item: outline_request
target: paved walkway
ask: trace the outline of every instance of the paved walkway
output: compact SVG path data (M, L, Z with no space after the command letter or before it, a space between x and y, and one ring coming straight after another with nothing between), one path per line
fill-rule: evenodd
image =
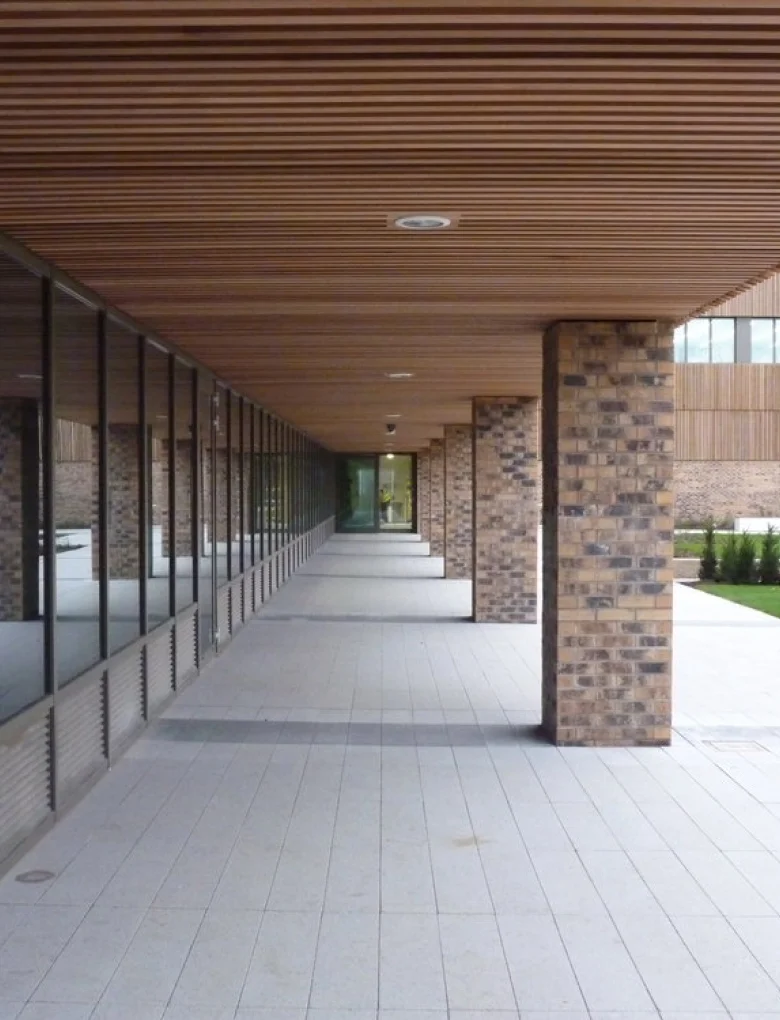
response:
M780 625L698 593L681 589L677 605L677 706L682 730L671 750L556 749L537 742L530 726L539 716L539 634L537 628L467 625L469 585L444 581L421 545L396 540L332 540L89 795L0 885L0 1020L376 1020L482 1020L586 1020L780 1017L780 728L780 693L772 692L780 649ZM35 886L14 879L33 868L50 869L56 877Z

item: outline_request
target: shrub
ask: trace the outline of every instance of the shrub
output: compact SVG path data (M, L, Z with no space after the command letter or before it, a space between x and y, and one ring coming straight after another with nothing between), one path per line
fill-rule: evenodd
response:
M703 535L703 551L700 559L699 578L702 581L714 581L717 576L718 560L717 560L715 532L715 523L711 520L705 524Z
M780 583L780 536L774 531L773 527L769 526L766 533L762 536L760 556L758 570L758 578L761 583L771 585Z
M718 579L727 584L734 584L738 583L737 579L739 572L739 546L736 534L732 533L728 535L724 545L719 564Z
M756 558L757 554L755 538L747 533L743 533L739 540L737 558L737 584L748 584L755 583L756 577Z

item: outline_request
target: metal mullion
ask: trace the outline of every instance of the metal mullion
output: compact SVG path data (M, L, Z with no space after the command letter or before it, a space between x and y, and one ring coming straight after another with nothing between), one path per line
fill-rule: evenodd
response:
M193 576L192 593L193 602L197 605L200 599L200 543L203 532L203 523L200 519L201 509L200 495L202 483L202 476L200 450L201 433L200 426L199 373L188 368L191 382L190 390L191 410L190 418L191 428L190 458L191 462L191 477L192 481L190 494L191 506L191 547L193 564L192 569ZM199 625L198 620L198 653L200 652Z
M106 312L99 310L97 319L98 369L98 428L97 432L98 450L98 572L99 594L99 632L100 654L102 659L108 659L110 652L109 629L109 572L110 568L109 553L109 512L108 433L109 429L108 416L108 370L107 329Z
M248 515L248 532L250 547L249 565L253 566L256 561L255 539L256 531L256 486L257 476L255 458L257 412L254 405L244 402L245 411L249 416L248 420L249 428L249 451L248 458L249 476L247 482L247 488L245 504Z
M239 467L239 531L240 535L239 558L239 571L242 575L246 569L245 558L245 518L246 496L245 487L248 482L246 476L244 460L245 445L244 440L244 398L238 398L238 413L239 435L238 439Z
M44 681L46 693L52 696L52 706L49 715L49 785L50 807L52 811L57 810L58 794L57 744L56 736L58 678L56 665L57 607L55 504L55 340L55 321L54 287L50 278L43 277L41 281L42 329L42 434L41 451L43 463L44 597Z
M169 580L169 616L175 619L177 608L176 586L177 576L177 547L176 506L177 502L176 483L177 470L176 465L176 422L175 409L176 387L176 357L169 353L168 360L167 414L168 430L168 508Z
M280 493L281 489L280 480L281 475L279 422L275 417L273 422L274 432L274 520L274 546L276 581L277 589L280 585L281 575L281 559L279 550L281 533L280 528Z
M232 538L232 443L232 395L228 390L224 390L225 408L225 466L226 470L225 487L226 510L225 514L226 520L226 571L228 582L233 578Z
M139 501L139 592L140 634L144 637L148 632L148 577L150 565L149 532L149 496L150 492L147 433L147 355L145 337L138 335L138 415L139 427L138 431Z
M258 408L258 429L259 433L258 454L259 480L258 479L259 499L260 563L265 559L266 547L266 537L265 533L266 523L266 496L267 468L264 460L265 452L265 422L266 416L264 411Z

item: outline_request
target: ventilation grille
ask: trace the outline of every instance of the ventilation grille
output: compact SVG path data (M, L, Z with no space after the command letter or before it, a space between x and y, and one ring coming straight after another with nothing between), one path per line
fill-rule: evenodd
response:
M146 651L147 675L147 695L150 715L155 712L169 697L173 690L173 633L169 630L164 634L149 641Z
M121 746L144 724L144 704L142 651L138 650L119 665L109 670L109 698L112 747Z
M176 628L176 670L178 684L186 681L195 671L197 667L197 615L193 614L190 618L178 624Z
M232 585L231 602L231 633L235 633L242 625L244 620L244 588L243 577Z
M56 711L57 731L57 774L59 788L66 797L106 764L104 731L105 679L101 677L100 681L71 697L65 697L58 703Z
M231 633L230 626L230 589L228 585L218 590L217 597L217 628L219 635L220 644L223 645L228 641Z
M35 724L26 732L20 742L10 746L0 745L0 862L10 856L18 847L51 813L50 724L48 714L46 719Z

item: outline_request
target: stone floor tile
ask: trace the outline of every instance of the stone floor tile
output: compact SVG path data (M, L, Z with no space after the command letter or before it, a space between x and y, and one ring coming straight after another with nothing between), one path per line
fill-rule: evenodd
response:
M379 1003L381 1011L434 1010L446 1009L447 1003L438 923L435 916L422 914L383 914L381 919L380 940Z
M199 929L184 967L175 986L171 1004L185 1009L191 1007L236 1008L246 977L262 916L256 911L241 911L216 908L207 912Z
M612 921L606 916L560 916L556 920L587 1006L592 1011L653 1011L654 1004Z
M87 915L33 995L35 1001L66 1003L90 1003L94 1006L101 997L141 922L142 911L134 909L103 907L94 907Z
M774 983L725 919L688 917L675 919L674 923L692 955L697 961L726 1008L731 1012L757 1012L777 1010L780 1005L780 987Z
M447 998L450 1009L511 1010L517 1007L495 918L491 917L443 915L439 918Z
M376 1009L378 1005L379 939L379 916L361 913L325 913L322 919L317 948L310 1000L310 1008L347 1010Z
M317 944L320 926L320 915L316 912L269 912L264 915L239 1005L243 1008L307 1008L309 1004Z
M536 914L525 916L502 916L497 920L518 1007L523 1015L528 1011L558 1011L565 1012L585 1009L585 1004L553 916Z

